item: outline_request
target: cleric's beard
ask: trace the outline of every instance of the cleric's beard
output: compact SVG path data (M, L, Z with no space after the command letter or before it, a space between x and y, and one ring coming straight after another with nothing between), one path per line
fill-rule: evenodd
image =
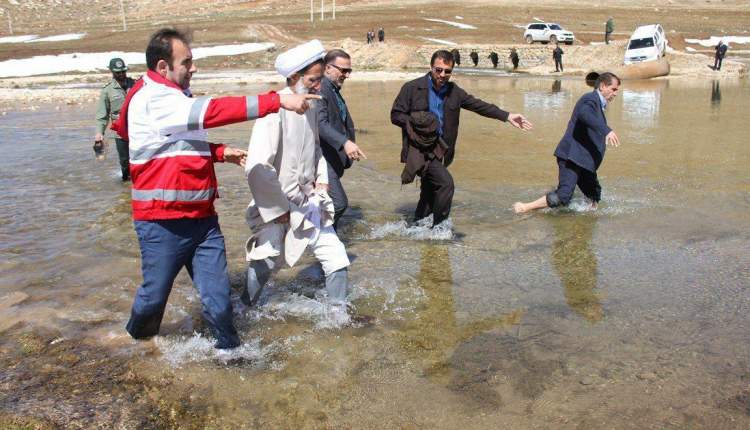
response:
M293 89L294 93L297 94L307 94L309 93L309 89L304 86L301 78L300 80L298 80Z

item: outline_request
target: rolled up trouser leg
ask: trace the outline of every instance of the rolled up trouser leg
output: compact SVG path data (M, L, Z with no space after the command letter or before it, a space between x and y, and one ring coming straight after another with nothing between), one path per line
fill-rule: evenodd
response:
M315 242L309 244L317 260L321 263L326 279L326 289L329 297L333 300L344 301L346 298L348 286L348 273L347 268L350 264L345 247L336 234L331 226L322 228Z
M246 287L241 296L241 299L244 304L248 306L252 306L256 304L265 285L268 281L275 266L274 260L267 258L262 260L254 260L249 263L247 271L247 278Z
M348 268L343 268L332 273L326 276L325 286L329 299L340 302L345 301L348 293Z
M557 159L559 170L559 181L557 189L547 194L546 199L548 207L566 206L569 204L577 184L580 172L580 167L569 161L559 158Z

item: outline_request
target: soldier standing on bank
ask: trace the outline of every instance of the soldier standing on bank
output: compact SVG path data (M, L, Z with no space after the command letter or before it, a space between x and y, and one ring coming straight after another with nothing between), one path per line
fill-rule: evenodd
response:
M498 63L499 59L498 55L496 52L492 51L489 55L488 57L490 60L493 66L493 68L497 68Z
M555 68L556 68L555 72L563 72L562 56L564 52L563 51L560 47L559 44L556 44L556 48L553 51L553 59L555 63Z
M609 16L605 26L605 44L609 44L610 39L614 29L614 21L612 16Z
M510 52L509 57L513 65L513 69L514 71L518 68L519 62L519 56L515 48L513 47Z
M478 60L479 60L477 52L474 50L473 49L469 56L473 63L475 68L478 64Z
M460 52L456 49L455 48L451 51L451 55L452 54L455 66L460 66L461 62Z
M126 94L134 84L134 80L127 76L127 67L124 61L120 58L111 58L108 68L112 73L113 79L102 88L96 112L97 132L95 136L95 148L102 148L104 136L109 121L114 122L118 119L122 105L125 100ZM130 181L129 164L129 157L128 142L116 135L115 139L122 176L122 182Z

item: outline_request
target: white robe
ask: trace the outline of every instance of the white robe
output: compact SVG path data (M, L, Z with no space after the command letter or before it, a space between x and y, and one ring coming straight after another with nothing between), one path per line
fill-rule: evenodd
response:
M246 211L246 220L253 233L246 243L246 261L277 257L283 250L285 262L291 267L295 264L311 241L317 244L322 229L332 230L334 210L332 201L326 192L314 192L315 184L328 184L327 164L321 152L318 133L318 124L316 110L312 108L302 115L284 109L255 121L249 145L245 172L253 197ZM342 244L341 251L331 257L337 261L323 268L337 267L342 268L348 266L349 262ZM272 221L290 211L290 224L277 224ZM320 216L310 216L311 207L314 203L320 206ZM285 88L279 94L292 94L291 89ZM283 247L280 241L280 237L284 238Z

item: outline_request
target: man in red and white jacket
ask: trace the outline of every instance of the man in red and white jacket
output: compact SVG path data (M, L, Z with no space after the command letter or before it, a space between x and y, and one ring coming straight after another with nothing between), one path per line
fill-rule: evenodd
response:
M132 180L132 201L133 217L142 255L143 284L137 290L127 330L136 340L157 335L174 279L182 267L186 267L201 297L204 316L219 348L232 348L241 344L233 324L229 281L224 240L213 203L217 196L217 182L213 163L227 161L243 166L247 152L220 144L208 143L205 129L255 119L283 108L302 113L309 107L307 99L320 97L312 95L281 95L274 93L244 97L191 97L189 90L190 79L196 71L187 35L173 29L161 29L152 36L146 51L148 71L128 94L119 119L112 127L123 138L129 140L130 171Z

